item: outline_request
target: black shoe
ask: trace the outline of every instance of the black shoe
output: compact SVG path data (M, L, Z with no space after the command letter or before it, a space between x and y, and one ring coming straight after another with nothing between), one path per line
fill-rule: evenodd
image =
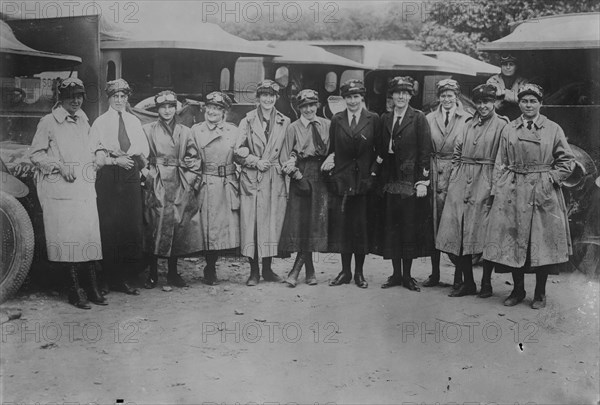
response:
M83 289L81 287L76 289L72 289L69 295L69 302L76 307L82 309L91 309L91 306Z
M158 275L157 268L152 268L152 266L151 266L148 273L148 276L144 284L144 288L148 289L152 289L156 287L158 283Z
M352 277L351 273L347 273L342 271L337 275L335 279L331 280L329 283L330 286L337 286L345 284L349 284L352 279Z
M469 285L471 284L463 284L458 290L454 290L447 296L452 297L461 297L469 295L473 295L477 294L476 286L475 284Z
M389 277L388 277L386 282L383 284L381 286L382 289L385 289L396 286L402 286L402 279L398 277L391 276Z
M97 305L104 306L108 305L105 298L100 291L98 287L98 281L96 271L96 266L93 264L87 266L85 270L87 274L88 281L88 285L87 294L89 301Z
M202 277L201 281L203 284L211 286L215 286L220 284L218 279L217 278L216 273L216 269L214 266L208 265L204 268L203 275L203 279Z
M420 289L416 283L416 281L414 278L410 278L406 280L403 280L403 286L407 289L413 291L420 292Z
M513 290L509 296L504 300L504 306L514 306L523 301L526 295L525 291L520 292L516 292Z
M257 272L256 274L251 273L246 283L247 286L255 286L259 284L259 280L260 278Z
M130 286L127 282L123 281L113 285L112 288L115 291L122 292L129 295L139 295L139 291L136 289Z
M262 278L266 281L273 282L277 282L281 283L283 280L282 278L271 270L269 269L267 270L263 269L262 274Z
M452 287L452 291L456 291L460 290L461 286L462 288L463 283L461 282L455 282Z
M535 296L531 304L531 308L534 309L538 310L546 307L546 297L545 295L541 295L539 296Z
M439 277L435 277L432 275L430 275L428 279L422 284L425 287L431 287L438 286L439 284Z
M492 296L493 294L493 290L491 284L485 284L481 286L480 294L479 292L478 297L481 298L488 298Z
M172 286L180 288L187 287L188 287L188 285L185 281L178 273L173 273L175 274L168 274L167 277L167 283Z
M358 273L356 275L355 273L354 280L355 284L360 288L367 288L368 286L368 284L363 275L364 274Z

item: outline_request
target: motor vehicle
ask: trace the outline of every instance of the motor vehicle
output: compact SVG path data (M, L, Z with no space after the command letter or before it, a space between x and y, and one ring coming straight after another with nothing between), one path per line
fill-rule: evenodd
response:
M511 53L519 59L519 73L531 82L541 85L546 92L540 112L562 127L575 155L576 165L572 175L564 185L574 252L569 265L587 274L600 276L600 233L597 168L600 163L600 13L578 13L543 17L519 22L512 26L510 34L493 42L481 44L478 49L492 54Z

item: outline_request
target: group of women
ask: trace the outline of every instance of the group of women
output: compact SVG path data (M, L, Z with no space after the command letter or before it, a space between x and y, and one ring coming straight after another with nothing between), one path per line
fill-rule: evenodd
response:
M107 304L96 282L94 262L100 259L114 289L130 294L139 293L127 283L128 272L144 257L149 269L145 286L150 289L158 285L157 258L168 258L168 284L181 287L187 284L177 272L177 258L202 252L206 259L203 283L217 285L216 262L218 257L234 250L249 258L250 272L246 285L256 286L261 278L295 287L304 266L307 285L317 284L312 252L340 252L342 271L328 283L333 287L354 282L359 288L368 288L363 269L366 254L373 253L392 260L393 272L381 288L401 286L413 291L420 291L410 272L414 257L432 256L432 273L424 286L436 286L440 281L440 251L448 253L456 266L452 296L477 294L472 269L472 255L484 254L484 272L480 297L492 296L491 271L513 271L514 289L504 305L515 305L525 298L523 273L533 271L538 275L533 308L544 307L546 277L570 254L570 242L560 184L570 173L573 158L561 128L538 113L543 93L539 86L526 84L517 93L523 116L510 123L494 111L498 88L482 84L471 92L477 109L473 117L460 104L458 83L450 78L437 83L439 107L428 115L409 106L417 85L411 77L395 77L387 89L394 108L380 117L366 109L364 84L353 79L340 86L347 107L330 120L315 115L320 103L316 90L300 90L296 100L302 117L293 123L274 107L280 91L278 83L266 79L257 85L257 108L249 112L237 127L224 121L232 100L221 91L206 95L205 121L188 128L176 121L177 94L165 90L154 96L159 119L144 126L124 109L131 91L124 79L109 82L106 91L111 108L90 126L80 108L86 92L78 79L67 79L59 86L59 104L41 121L32 146L31 160L39 166L38 192L43 208L50 260L67 263L71 282L69 301L79 308L90 308L89 303ZM272 271L272 258L297 253L292 269L284 280ZM354 276L351 265L354 254Z

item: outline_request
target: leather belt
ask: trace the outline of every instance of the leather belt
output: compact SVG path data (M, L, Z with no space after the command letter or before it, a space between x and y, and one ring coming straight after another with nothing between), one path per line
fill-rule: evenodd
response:
M202 169L202 173L208 175L220 177L225 177L234 174L236 171L236 166L233 164L224 165L220 165L208 163L203 165Z
M477 165L475 164L484 165L494 165L495 161L491 159L478 158L466 157L462 156L460 162L463 164L468 164Z
M518 164L516 165L511 165L507 166L507 169L513 172L521 174L537 173L541 173L548 172L552 169L552 164Z
M150 157L149 159L148 157L149 164L159 165L166 166L184 167L186 166L184 162L178 159L173 158L155 157Z

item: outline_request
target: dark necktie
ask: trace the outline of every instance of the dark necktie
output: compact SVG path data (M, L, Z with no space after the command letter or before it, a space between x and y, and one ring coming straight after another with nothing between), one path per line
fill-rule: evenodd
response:
M447 128L449 121L449 115L450 111L446 111L446 116L445 121L444 123Z
M267 140L267 142L269 138L270 126L270 120L268 120L265 118L263 118L263 121L265 125L265 131L264 133L265 137Z
M533 121L527 121L527 129L530 130L532 129Z
M126 130L124 121L122 116L122 112L118 112L119 117L118 136L118 140L120 147L123 152L127 152L129 149L131 145L131 143Z
M354 129L355 128L357 124L356 116L354 113L352 116L351 125L350 123L351 129Z
M394 134L398 129L399 128L402 117L400 116L398 116L393 126L392 130L392 134Z
M312 131L312 137L316 155L321 156L325 155L326 153L326 147L318 131L317 126L317 122L315 121L311 121L310 124Z
M69 118L75 122L77 122L77 118L79 118L75 115L69 115Z

